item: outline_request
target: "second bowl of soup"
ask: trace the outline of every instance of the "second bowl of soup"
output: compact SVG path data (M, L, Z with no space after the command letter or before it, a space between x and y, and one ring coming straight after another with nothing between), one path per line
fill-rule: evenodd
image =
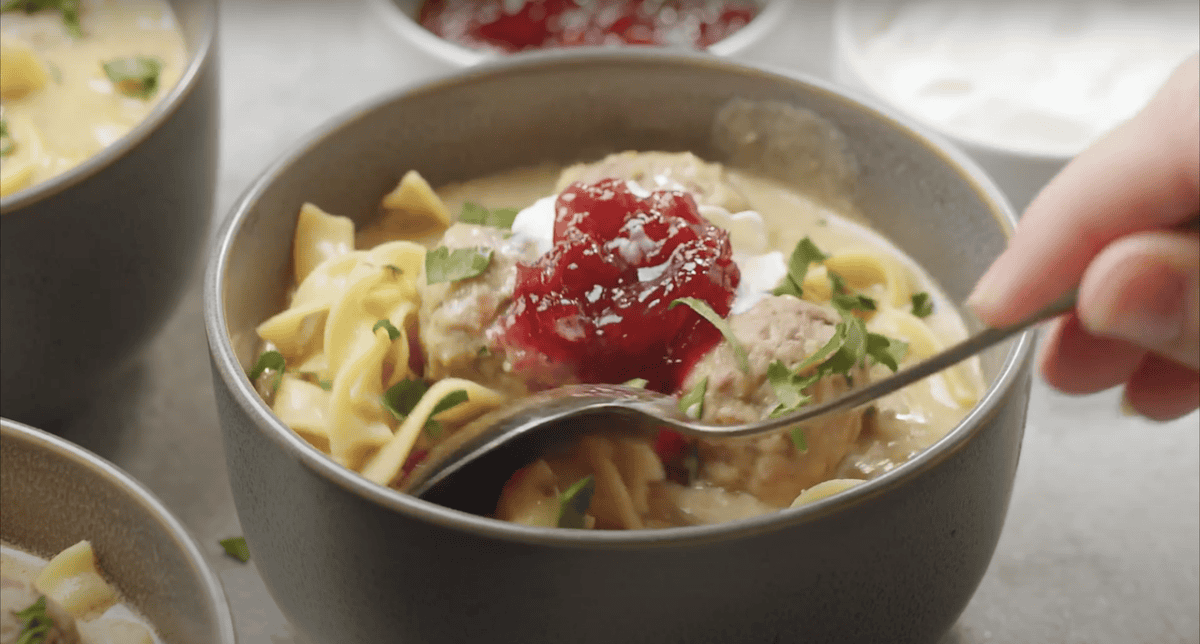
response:
M973 324L956 307L1011 232L1012 213L974 166L905 125L817 83L684 54L592 52L535 55L391 96L330 126L269 172L246 196L220 237L206 282L206 314L219 404L237 509L268 586L288 616L316 639L539 642L930 641L947 629L965 605L992 555L1011 489L1028 391L1028 337L866 407L755 439L693 441L668 432L632 438L618 426L601 426L479 486L482 504L467 514L405 495L411 471L476 429L475 418L531 391L577 382L629 383L674 395L684 412L714 423L743 423L820 400L920 359L961 338ZM317 595L331 592L356 611L317 608Z

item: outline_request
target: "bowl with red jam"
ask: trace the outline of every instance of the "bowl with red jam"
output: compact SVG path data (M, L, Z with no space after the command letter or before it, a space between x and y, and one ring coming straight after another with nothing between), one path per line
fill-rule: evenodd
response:
M404 483L430 454L469 434L476 418L527 393L565 383L627 383L678 396L681 412L716 423L737 422L815 401L908 364L978 324L956 307L1008 241L1016 218L994 185L968 158L904 120L815 79L764 71L699 53L616 48L527 53L387 95L322 127L263 175L235 207L213 247L204 288L206 327L231 485L241 525L267 587L294 627L314 642L838 642L935 642L950 629L983 577L1000 534L1015 476L1029 393L1032 337L1024 334L961 371L940 375L897 397L760 439L703 442L662 431L654 437L624 435L618 421L563 428L569 443L476 484L487 506L472 513L407 495Z
M383 22L409 45L443 66L455 68L473 65L496 57L534 50L592 46L670 47L703 50L722 56L737 56L751 50L777 28L787 13L790 3L776 0L372 0Z

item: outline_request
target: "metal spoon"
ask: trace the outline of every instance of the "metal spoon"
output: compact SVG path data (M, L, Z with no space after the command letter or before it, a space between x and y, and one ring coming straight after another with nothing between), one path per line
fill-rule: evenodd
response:
M490 515L502 484L517 470L558 444L565 443L585 432L602 428L654 433L664 426L686 435L705 438L740 437L763 434L826 414L861 406L965 360L1037 324L1070 311L1075 307L1077 293L1074 289L1022 321L1002 328L987 328L917 364L831 400L777 417L740 425L712 425L690 419L679 411L677 398L622 385L571 385L535 393L494 411L467 425L433 450L427 459L409 475L402 488L414 495L461 510Z

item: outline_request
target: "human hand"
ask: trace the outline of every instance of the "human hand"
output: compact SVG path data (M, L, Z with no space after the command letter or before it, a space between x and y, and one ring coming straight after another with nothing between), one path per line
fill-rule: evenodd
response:
M1169 420L1186 414L1200 406L1200 239L1195 229L1179 230L1200 215L1200 58L1193 56L1183 63L1143 110L1075 158L1046 187L1025 211L1009 246L980 280L968 303L982 321L994 327L1014 323L1079 284L1077 312L1059 318L1046 336L1039 366L1049 384L1067 393L1089 394L1125 383L1125 403L1149 419Z

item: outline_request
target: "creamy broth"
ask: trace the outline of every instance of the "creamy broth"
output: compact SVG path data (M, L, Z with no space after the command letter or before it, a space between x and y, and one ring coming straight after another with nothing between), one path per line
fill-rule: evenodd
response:
M179 80L188 62L188 53L171 7L163 0L83 0L79 15L80 36L73 35L58 10L46 9L29 15L20 9L0 13L0 37L3 43L3 97L0 108L7 133L5 147L12 146L1 159L0 194L7 195L69 170L125 135L145 118ZM121 87L104 67L117 61L136 61L141 57L162 67L151 75L153 88L134 80ZM113 74L152 72L135 63L118 63Z
M965 324L952 304L923 269L847 208L827 205L780 181L702 161L689 154L628 152L586 165L524 169L432 188L412 172L383 201L383 217L357 233L351 221L305 205L295 241L297 283L290 308L260 325L259 332L284 368L255 369L251 376L278 416L318 448L377 483L399 487L429 453L450 449L473 432L472 418L529 391L571 382L622 382L641 373L620 371L621 361L599 353L596 359L619 367L608 376L566 374L558 362L530 363L505 335L526 303L537 307L538 298L513 292L521 266L539 265L560 250L550 234L568 216L575 199L601 199L581 212L595 212L603 204L687 192L699 224L723 230L741 276L726 319L737 342L719 341L683 372L684 379L653 385L683 398L699 393L696 413L707 422L722 424L759 420L784 401L770 370L780 364L801 380L814 373L799 366L852 321L877 340L905 344L897 359L902 369L965 337ZM985 387L978 361L973 359L858 410L833 415L761 438L697 441L676 449L667 441L625 436L619 427L583 439L518 471L501 494L496 517L531 525L636 529L728 521L817 500L897 467L947 434L976 402ZM873 354L839 372L806 381L804 393L816 403L892 370ZM485 249L491 257L468 276L426 281L431 255ZM800 296L769 293L789 276L788 258L807 244L825 257L809 264ZM571 490L591 480L587 520L561 523ZM870 299L870 308L854 311L831 301L832 287L841 281L844 295ZM500 224L456 223L454 213L497 213L511 208ZM406 408L392 393L420 382ZM638 282L653 282L663 269L638 268ZM611 251L625 257L630 246L606 236ZM933 312L919 312L913 296L927 298ZM739 343L746 350L744 364L734 365ZM592 285L588 272L570 279ZM444 408L436 407L457 394L463 398ZM541 333L575 334L562 326Z
M0 644L13 644L18 641L26 622L15 613L23 611L42 598L46 605L45 614L55 622L54 631L59 639L46 639L57 644L163 644L150 623L122 600L116 590L103 580L90 549L86 552L77 544L49 561L7 545L0 546ZM52 568L56 563L67 571L63 574L56 574ZM81 555L80 559L68 560L73 555Z

